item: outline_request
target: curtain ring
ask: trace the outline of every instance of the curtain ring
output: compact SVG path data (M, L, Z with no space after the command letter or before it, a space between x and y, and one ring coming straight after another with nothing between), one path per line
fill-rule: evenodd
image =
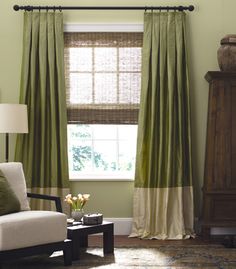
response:
M27 7L26 5L25 11L33 11L33 8L32 7L28 5Z
M59 6L59 11L62 12L62 8L63 7Z

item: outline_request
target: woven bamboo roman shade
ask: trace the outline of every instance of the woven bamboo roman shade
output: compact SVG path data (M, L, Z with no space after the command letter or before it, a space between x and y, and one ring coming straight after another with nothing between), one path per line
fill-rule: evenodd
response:
M141 53L143 33L98 32L90 32L88 33L65 33L65 64L67 97L68 123L95 124L137 124L139 106L141 82Z

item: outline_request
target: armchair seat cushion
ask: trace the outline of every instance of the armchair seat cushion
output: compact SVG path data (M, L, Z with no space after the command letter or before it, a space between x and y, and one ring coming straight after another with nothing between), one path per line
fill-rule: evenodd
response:
M65 214L57 212L45 211L20 211L22 212L13 213L6 215L0 216L0 251L7 250L15 249L34 246L44 244L55 242L64 241L67 237L67 231L66 227L67 223L67 218Z

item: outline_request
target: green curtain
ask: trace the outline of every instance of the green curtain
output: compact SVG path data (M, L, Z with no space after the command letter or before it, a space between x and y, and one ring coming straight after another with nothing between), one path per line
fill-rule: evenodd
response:
M67 126L66 103L65 89L64 66L64 51L63 28L63 14L54 12L24 12L23 52L20 91L20 102L28 105L29 133L24 135L18 135L16 145L15 160L23 163L27 186L32 192L63 196L68 192L69 183L68 168L67 145ZM49 204L44 203L43 208L46 209L50 208ZM34 208L40 206L35 204Z
M131 236L136 236L144 238L171 239L181 239L193 236L193 199L192 176L191 142L189 91L189 82L186 49L186 37L185 20L186 14L182 12L153 12L144 14L144 33L142 61L142 82L139 117L134 197L133 214L133 223Z

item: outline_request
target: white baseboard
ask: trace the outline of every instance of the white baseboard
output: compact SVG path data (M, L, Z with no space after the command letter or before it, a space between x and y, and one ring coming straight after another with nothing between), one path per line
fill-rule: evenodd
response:
M104 218L105 221L109 221L114 223L114 235L127 235L127 236L131 233L132 219L133 218Z

